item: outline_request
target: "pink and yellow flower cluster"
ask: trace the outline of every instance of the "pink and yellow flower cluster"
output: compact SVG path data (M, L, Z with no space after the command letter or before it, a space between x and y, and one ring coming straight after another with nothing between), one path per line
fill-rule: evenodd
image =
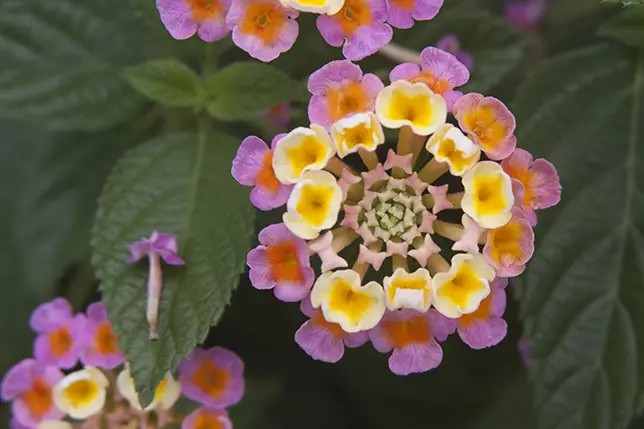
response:
M279 300L299 303L308 320L295 332L295 340L312 358L333 363L342 358L345 347L355 347L371 342L377 351L390 354L389 369L400 375L427 371L439 365L442 359L441 343L454 332L474 350L495 345L505 337L507 326L502 317L505 309L507 278L521 274L533 254L536 212L559 202L561 189L554 165L516 147L515 117L499 99L474 93L464 94L457 89L469 80L469 70L452 54L430 46L421 53L421 64L402 64L392 69L389 85L346 60L330 62L310 76L309 125L275 137L269 145L256 136L247 137L240 145L231 173L243 185L252 186L251 202L262 211L285 206L281 223L266 227L259 233L259 246L249 252L247 262L253 287L272 291ZM386 130L399 130L397 142L387 143Z
M214 0L157 0L157 5L162 21L171 35L177 39L186 39L196 34L204 41L211 42L224 38L232 32L232 41L251 56L265 62L271 61L291 48L298 36L299 30L297 19L301 12L318 14L317 27L325 41L335 47L343 47L343 54L348 59L357 61L372 54L391 41L394 27L404 29L412 27L415 21L431 20L436 16L443 4L442 0Z
M218 347L207 350L198 348L180 365L178 382L170 373L156 387L153 402L142 408L124 354L118 349L117 338L107 317L105 307L100 303L90 304L85 314L73 314L70 304L60 297L35 308L29 325L38 334L34 346L34 358L25 359L10 369L0 382L0 398L11 403L12 414L11 429L79 429L126 428L157 429L172 423L180 423L182 429L233 429L226 409L239 402L244 393L243 361L231 351ZM172 409L182 394L196 403L195 410L185 417L176 413Z

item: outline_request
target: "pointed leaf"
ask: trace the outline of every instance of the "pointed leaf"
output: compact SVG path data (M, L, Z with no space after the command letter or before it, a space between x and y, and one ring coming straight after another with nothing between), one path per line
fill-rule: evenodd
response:
M255 114L274 105L285 102L307 99L307 94L303 84L292 79L279 70L272 66L253 62L240 62L229 66L217 72L208 78L207 89L209 98L208 111L213 117L223 120L239 120L248 119Z
M124 72L124 77L133 88L148 98L165 105L179 107L198 106L202 100L202 88L200 80L196 73L186 65L175 59L166 59L162 60L155 60L127 68Z
M553 58L542 65L521 89L516 106L518 141L539 156L544 155L558 167L563 185L563 199L558 207L541 216L537 231L540 240L536 254L525 275L521 297L528 333L533 340L535 394L540 428L618 429L626 427L633 415L644 391L644 288L644 193L644 174L639 166L644 162L644 56L613 45L601 45Z
M235 139L222 134L201 132L168 135L146 143L128 153L116 166L109 178L99 202L99 208L93 232L93 258L109 314L119 337L119 345L125 352L143 403L150 403L156 385L167 371L173 371L182 359L204 340L210 328L219 321L242 272L253 229L253 214L246 191L235 184L230 174L231 162L238 144ZM148 325L145 317L147 269L145 262L128 266L128 244L155 231L177 234L179 245L179 253L186 263L183 267L163 267L164 283L159 315L160 341L148 340Z

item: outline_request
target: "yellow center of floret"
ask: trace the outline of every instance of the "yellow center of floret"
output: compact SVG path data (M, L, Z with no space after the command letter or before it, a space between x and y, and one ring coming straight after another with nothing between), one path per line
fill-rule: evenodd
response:
M326 145L314 136L306 136L299 144L287 149L287 156L290 161L293 172L295 176L299 176L305 168L311 165L323 162L325 158L328 149Z
M350 283L343 279L336 279L332 285L329 296L329 310L333 312L338 312L343 314L353 322L360 320L369 309L372 302L372 298L367 292L354 290Z
M508 209L509 204L505 194L505 181L503 175L476 175L473 182L473 193L474 207L477 213L481 216L486 216L498 214Z
M400 91L395 91L392 95L389 105L388 114L389 118L396 121L407 120L413 124L419 126L425 126L431 122L432 116L431 102L429 98L426 94L410 95L404 93Z
M515 261L520 259L523 255L520 244L520 240L522 236L522 230L519 224L511 222L497 229L489 231L489 239L492 244L491 250L493 259L502 263L507 263L508 266Z
M460 307L465 307L472 294L482 291L486 288L485 282L480 278L472 267L467 263L463 263L459 268L438 290L438 295L451 301L456 305Z
M481 146L485 149L491 149L501 140L505 138L508 130L505 126L497 122L496 112L491 107L478 107L473 111L464 115L464 124L476 135Z
M326 186L310 184L305 184L302 188L300 198L296 208L297 211L306 222L314 226L318 226L322 225L326 218L330 208L330 203L333 196L333 190Z
M85 406L89 404L94 400L95 400L99 393L99 386L93 380L79 380L72 383L64 389L63 393L65 397L74 408Z
M326 0L296 0L296 3L305 6L318 7L322 7L327 5L328 1Z
M476 158L476 154L469 157L464 156L463 152L458 149L452 139L445 139L440 141L438 149L436 153L439 157L450 160L448 161L454 169L461 172L471 165L473 160Z
M361 123L356 126L352 128L348 128L343 130L344 138L344 143L347 150L349 150L359 145L368 148L372 148L376 143L374 139L374 132L372 128L367 124Z
M388 290L389 296L389 300L393 302L396 292L400 289L415 290L419 290L424 291L427 287L427 283L425 279L417 278L396 278L392 280L392 281Z
M167 391L168 383L166 379L163 379L157 386L155 390L155 393L154 400L157 401L161 400Z

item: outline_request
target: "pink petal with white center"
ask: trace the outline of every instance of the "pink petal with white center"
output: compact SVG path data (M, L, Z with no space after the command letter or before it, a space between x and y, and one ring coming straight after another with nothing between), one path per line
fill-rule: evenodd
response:
M412 173L406 180L406 184L411 187L413 188L416 193L416 195L421 195L423 191L427 188L428 184L423 181L418 177L417 173Z
M373 205L373 201L378 195L378 193L372 191L366 190L363 197L359 204L364 210L369 210L371 209Z
M338 180L338 184L342 190L344 198L345 200L348 194L348 191L352 185L359 183L363 179L353 174L350 170L345 168L342 172L340 179Z
M375 182L386 180L390 178L390 177L386 172L382 164L379 163L375 169L366 172L362 172L362 176L365 184L365 189L369 189Z
M409 256L413 257L419 264L423 267L427 265L427 261L431 255L435 254L440 253L440 247L435 244L429 234L425 235L423 245L420 247L407 252Z
M412 225L407 231L400 236L403 240L409 244L411 244L412 243L414 239L420 235L420 233L417 226L416 225Z
M347 227L352 229L356 229L359 227L358 220L358 215L362 210L361 206L348 205L344 205L344 216L340 224L342 226Z
M405 257L407 256L408 247L409 247L408 243L404 242L398 243L388 241L386 245L387 254L388 256L399 255Z
M332 247L333 237L333 233L329 231L317 239L309 243L309 249L313 252L317 253L322 262L321 267L321 271L324 272L338 268L348 267L348 263L334 251Z
M387 158L384 165L384 170L390 170L393 168L398 168L402 169L405 173L410 174L412 173L412 154L402 155L398 155L397 153L390 149L387 155Z
M356 231L360 236L363 240L364 245L368 246L373 243L377 241L377 239L366 224L367 223L363 223Z
M426 210L422 212L422 220L421 225L418 230L422 233L433 234L434 232L433 223L437 218L437 216L433 214Z
M449 187L448 185L436 186L428 185L427 188L429 192L432 196L434 200L434 204L432 210L433 214L437 214L442 211L446 209L450 209L454 207L452 203L447 199L447 192Z
M372 266L376 271L379 271L384 261L388 256L386 252L376 252L372 251L365 246L361 244L357 261L358 264L368 264Z
M479 252L478 241L484 230L466 214L463 214L462 221L464 228L463 234L460 240L456 241L452 247L452 250L475 253Z

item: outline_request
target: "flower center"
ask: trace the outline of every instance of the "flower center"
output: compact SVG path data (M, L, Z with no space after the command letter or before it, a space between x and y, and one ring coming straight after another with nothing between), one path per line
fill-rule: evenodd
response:
M48 384L42 379L38 378L33 383L31 388L22 395L22 399L24 402L31 415L39 419L43 417L52 407L52 393Z
M64 395L69 402L74 407L81 407L90 403L96 398L99 392L99 388L96 383L90 380L78 380L69 385L64 391Z
M341 11L335 16L337 21L345 34L352 35L359 27L370 24L373 20L371 10L364 0L346 0L346 1Z
M218 0L188 0L188 4L190 5L191 9L192 16L194 20L200 23L218 17L221 11L221 8Z
M280 6L271 2L251 2L247 8L246 18L242 22L239 29L244 33L258 37L264 42L268 44L273 44L278 38L285 23L288 18Z
M229 372L217 366L211 362L205 361L193 375L193 383L199 387L203 392L212 397L215 398L219 397L228 387L230 380L230 376Z
M103 355L118 353L117 338L108 322L102 322L98 327L96 332L95 341L95 347L98 352Z
M67 326L63 326L60 328L50 333L49 338L49 343L51 352L53 356L59 358L67 354L71 348L73 344L73 339L71 335Z

